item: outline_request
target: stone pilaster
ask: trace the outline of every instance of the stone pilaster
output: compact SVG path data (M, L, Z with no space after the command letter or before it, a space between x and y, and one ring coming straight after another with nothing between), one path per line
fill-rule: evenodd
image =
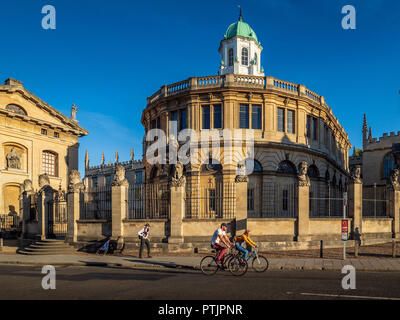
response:
M77 226L77 222L80 217L80 207L81 193L79 189L73 190L75 191L70 191L67 195L67 211L68 215L67 220L67 233L66 242L73 243L77 242L77 237L78 233Z
M183 232L183 221L185 214L185 190L186 188L184 182L182 185L170 186L170 230L170 235L168 239L168 243L183 243L184 239Z
M123 237L124 233L123 226L123 220L126 219L126 215L128 208L128 185L113 185L112 188L112 238L116 241L119 237Z

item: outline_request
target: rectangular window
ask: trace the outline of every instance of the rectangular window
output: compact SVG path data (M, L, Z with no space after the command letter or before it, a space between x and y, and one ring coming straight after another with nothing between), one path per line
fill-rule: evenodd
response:
M203 106L202 109L202 129L210 129L210 106Z
M292 110L287 110L287 132L290 133L295 133L295 121L294 123L295 117L295 112Z
M41 129L41 134L43 135L47 135L47 130L45 129Z
M313 116L312 123L312 134L313 140L318 140L318 119L314 117Z
M92 182L93 188L97 188L98 186L98 177L97 176L92 178Z
M136 177L136 183L138 184L142 184L143 182L143 178L142 171L138 171L135 173Z
M254 189L248 189L247 192L247 210L252 211L254 211Z
M249 127L249 105L240 105L239 123L241 129L248 129Z
M329 132L328 127L326 124L324 127L324 141L325 145L329 150Z
M255 105L253 105L252 108L252 129L256 129L258 130L262 129L261 124L261 106Z
M57 174L57 155L53 153L45 151L42 154L42 160L43 172L49 175L50 176L56 176Z
M181 109L179 115L179 130L183 130L187 128L187 110L185 109Z
M277 121L277 127L279 132L285 132L285 127L284 123L285 119L285 110L281 108L278 108Z
M214 129L221 129L222 127L222 109L221 105L214 105L213 107L214 125Z
M54 132L54 136L55 138L59 138L59 133L58 132Z
M311 116L307 116L306 132L306 136L309 138L311 138Z
M105 175L105 180L106 186L111 186L112 182L112 177L111 175L107 175L106 177Z

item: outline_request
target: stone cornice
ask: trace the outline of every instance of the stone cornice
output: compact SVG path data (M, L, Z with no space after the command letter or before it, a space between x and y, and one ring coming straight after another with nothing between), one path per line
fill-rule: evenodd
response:
M32 122L36 123L40 125L45 125L59 129L65 132L70 132L80 136L88 135L88 131L80 126L76 123L54 108L35 95L25 88L21 86L0 85L0 92L4 92L8 94L18 93L25 99L32 102L39 108L44 110L54 117L62 121L66 126L64 127L56 124L31 117L13 113L1 108L0 112L10 117L18 118L23 121Z
M196 96L197 102L201 102L199 95L211 93L212 92L221 96L224 101L225 96L228 101L239 101L243 100L243 103L252 103L246 98L237 98L238 93L245 94L250 92L254 95L260 95L260 99L255 100L257 104L268 103L268 99L279 100L289 98L291 103L296 102L296 106L289 105L288 107L297 108L305 110L312 108L316 112L318 116L326 120L326 124L330 127L337 138L345 143L346 146L350 149L351 145L347 134L344 129L339 123L337 119L333 114L331 109L326 104L322 105L314 100L306 96L301 96L287 92L276 90L269 88L255 88L251 87L247 88L231 86L229 87L215 87L200 89L190 89L176 93L172 96L159 97L156 101L147 105L142 114L142 124L144 119L143 116L151 110L163 103L167 103L171 100L175 100L178 93L181 99L183 98L191 100L192 95Z

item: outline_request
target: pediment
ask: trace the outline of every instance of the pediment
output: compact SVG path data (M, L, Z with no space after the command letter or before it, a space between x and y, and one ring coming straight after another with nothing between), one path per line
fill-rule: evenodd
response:
M9 85L0 85L0 113L10 117L16 118L22 121L33 122L42 125L46 125L52 127L59 128L65 131L69 131L79 136L86 135L88 132L77 123L48 104L36 96L28 90L21 86Z

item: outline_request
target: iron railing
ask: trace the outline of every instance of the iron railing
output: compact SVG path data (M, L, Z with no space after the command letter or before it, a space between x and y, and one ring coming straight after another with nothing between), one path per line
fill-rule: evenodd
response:
M104 220L111 221L112 217L112 205L111 201L112 197L112 191L111 186L107 186L103 187L95 187L84 193L84 195L81 210L81 220Z
M375 184L371 186L363 186L363 217L375 217L373 218L381 217L385 217L389 216L388 205L389 207L389 202L388 198L387 189L385 185L377 185Z
M344 190L338 186L327 183L323 181L313 181L312 179L311 183L309 199L309 205L310 217L343 217L344 204L344 200L343 195Z
M213 219L218 218L231 219L235 218L236 197L236 190L235 183L216 183L218 184L206 186L202 188L194 186L188 186L186 191L185 202L185 217L188 219Z

